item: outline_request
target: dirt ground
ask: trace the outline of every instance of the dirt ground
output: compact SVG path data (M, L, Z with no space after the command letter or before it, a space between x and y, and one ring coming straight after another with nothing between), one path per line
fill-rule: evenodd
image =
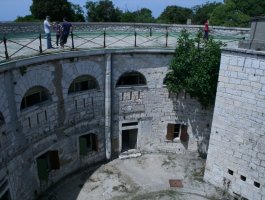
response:
M173 154L145 154L138 158L122 159L117 159L110 162L92 169L88 169L62 181L48 191L41 200L222 200L226 200L230 199L224 191L219 190L213 186L203 181L203 176L205 161L201 159L195 154L187 154L183 155ZM169 179L177 179L182 180L183 187L170 187L169 183Z

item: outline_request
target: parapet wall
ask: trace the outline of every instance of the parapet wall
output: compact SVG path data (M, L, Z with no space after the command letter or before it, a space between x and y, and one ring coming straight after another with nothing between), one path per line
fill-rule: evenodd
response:
M129 31L140 30L149 32L151 27L152 31L162 32L166 32L167 29L170 32L179 32L183 29L187 29L193 32L204 29L202 25L190 25L168 24L161 24L139 23L97 23L93 22L85 23L78 23L73 23L74 31L77 32L101 31L114 31L112 30L119 31ZM44 33L43 23L24 23L0 23L0 35L9 34L35 33ZM249 34L250 30L249 28L224 27L217 26L210 26L211 31L218 35L229 36L229 35L233 36L237 35L240 36L240 35L244 36Z
M0 197L8 193L12 200L30 200L34 199L51 185L69 174L83 167L89 166L96 162L103 161L110 156L114 157L120 154L126 146L145 152L166 152L185 153L186 151L207 153L208 144L212 114L212 110L202 109L199 103L187 94L170 94L163 83L174 51L165 49L132 49L128 50L103 50L68 52L42 56L7 63L0 65L0 115L0 148L1 152L0 157ZM120 78L130 72L134 73L129 78L139 74L143 77L144 84L137 85L118 85ZM180 127L185 127L185 141L180 137L181 131L173 140L168 139L168 124L176 124ZM97 83L94 89L88 89L82 80L75 82L79 77L90 76ZM46 100L25 108L23 106L43 98ZM70 89L77 88L75 93L69 93ZM41 92L36 92L36 88L42 88Z
M265 53L252 50L234 49L225 49L222 54L217 92L208 154L205 175L205 179L213 184L226 190L238 197L251 200L261 200L265 198L265 150L264 146L265 142Z

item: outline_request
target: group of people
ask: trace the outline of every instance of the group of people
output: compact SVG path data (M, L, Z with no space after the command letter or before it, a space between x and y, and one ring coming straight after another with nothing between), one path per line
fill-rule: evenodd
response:
M67 38L68 38L70 32L72 32L73 28L71 23L67 21L67 18L65 17L64 16L63 21L61 24L58 22L52 23L50 22L50 18L51 17L47 16L45 21L44 22L44 30L46 34L47 42L47 49L53 49L54 47L52 46L51 37L51 33L52 27L56 33L56 44L58 47L60 42L60 48L64 48L64 46L67 42Z

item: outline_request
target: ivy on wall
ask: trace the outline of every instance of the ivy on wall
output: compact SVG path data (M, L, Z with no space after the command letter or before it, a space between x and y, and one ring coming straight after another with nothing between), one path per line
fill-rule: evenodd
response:
M193 39L190 34L187 30L182 30L180 35L178 39L178 44L175 50L175 53L170 65L170 72L167 74L165 82L169 91L179 93L177 92L184 91L189 93L191 97L197 98L201 105L206 108L210 106L214 105L217 87L219 69L221 54L221 47L225 45L220 41L214 41L212 37L207 40L203 38L202 32L198 32Z

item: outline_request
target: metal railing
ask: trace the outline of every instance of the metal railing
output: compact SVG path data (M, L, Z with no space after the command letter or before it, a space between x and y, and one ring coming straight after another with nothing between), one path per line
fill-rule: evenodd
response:
M56 53L61 51L72 50L97 49L112 48L144 48L148 47L159 48L175 48L177 43L179 32L174 31L170 31L167 27L158 31L151 28L133 30L129 28L121 31L108 31L103 29L102 31L80 32L70 33L68 38L68 42L63 50L59 47L51 50L47 48L45 44L46 42L46 38L45 34L35 34L27 36L19 37L13 37L6 35L0 41L0 62L5 62L11 59L51 53ZM233 36L229 38L235 41L241 39L241 38ZM53 46L55 46L56 40L52 39ZM56 38L53 34L51 38ZM218 39L217 35L213 36Z

